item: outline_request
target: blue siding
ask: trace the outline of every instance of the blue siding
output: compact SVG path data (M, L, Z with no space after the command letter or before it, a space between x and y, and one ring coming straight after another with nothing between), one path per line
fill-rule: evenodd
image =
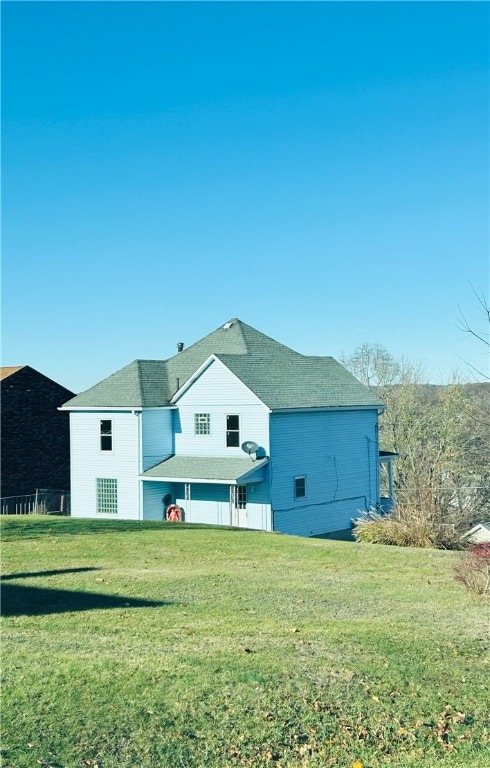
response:
M229 485L218 485L193 483L191 486L191 498L190 503L185 500L184 495L184 485L180 484L176 486L176 492L177 502L184 510L184 518L186 522L211 524L230 525L229 504Z
M142 471L146 470L172 455L174 451L173 428L172 419L173 409L161 409L157 410L145 409L142 413Z
M164 520L164 508L163 499L168 493L172 494L172 484L161 482L147 482L143 481L143 508L144 512L143 517L146 520Z
M176 497L178 505L185 509L185 522L226 525L233 525L260 530L272 530L269 496L268 483L264 482L248 486L246 510L241 510L239 519L233 517L230 508L230 485L191 484L191 499L189 504L184 498L184 485L176 485Z
M318 535L348 528L360 510L368 509L378 501L378 460L377 411L372 410L272 414L270 425L271 453L271 493L274 530L304 536ZM294 499L294 476L306 476L306 497Z

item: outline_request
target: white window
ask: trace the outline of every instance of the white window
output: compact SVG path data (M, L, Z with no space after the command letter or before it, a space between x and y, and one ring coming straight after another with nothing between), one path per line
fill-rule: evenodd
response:
M239 447L240 443L239 415L234 414L232 415L226 415L226 447Z
M306 497L306 476L296 476L294 479L294 495L295 499L298 499Z
M210 435L210 413L197 413L194 415L195 429L195 435Z
M97 513L102 513L117 514L117 479L103 478L96 478L96 499L97 505L96 507Z
M112 451L112 420L100 420L100 451Z
M240 509L246 509L247 501L247 485L239 485L237 486L230 486L230 490L231 500L233 506L235 510Z

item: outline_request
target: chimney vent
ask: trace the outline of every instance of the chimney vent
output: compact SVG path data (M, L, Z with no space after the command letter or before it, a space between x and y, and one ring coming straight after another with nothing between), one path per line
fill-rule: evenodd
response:
M184 348L184 342L178 342L177 345L177 349L178 353L182 352Z

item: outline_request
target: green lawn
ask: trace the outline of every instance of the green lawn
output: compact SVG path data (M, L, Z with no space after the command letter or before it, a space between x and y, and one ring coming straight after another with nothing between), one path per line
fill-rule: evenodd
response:
M124 523L29 517L2 519L3 767L8 768L93 768L265 766L351 767L357 760L364 766L453 766L475 768L490 766L490 729L488 719L488 609L482 601L471 597L452 578L452 566L458 554L298 538L248 531L156 523Z

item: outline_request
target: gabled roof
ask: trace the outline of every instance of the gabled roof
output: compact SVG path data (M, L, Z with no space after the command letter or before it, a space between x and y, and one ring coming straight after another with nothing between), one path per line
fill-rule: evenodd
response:
M169 405L174 394L213 354L226 366L270 409L318 407L381 407L383 402L333 358L306 356L300 354L235 318L229 321L202 339L166 361L136 360L65 404L65 408L90 407L161 407Z
M20 370L26 366L8 366L6 367L1 367L0 370L0 380L3 380Z
M478 531L483 530L486 532L490 533L490 521L483 523L479 523L475 525L468 531L464 534L463 534L462 538L464 538L468 537Z

